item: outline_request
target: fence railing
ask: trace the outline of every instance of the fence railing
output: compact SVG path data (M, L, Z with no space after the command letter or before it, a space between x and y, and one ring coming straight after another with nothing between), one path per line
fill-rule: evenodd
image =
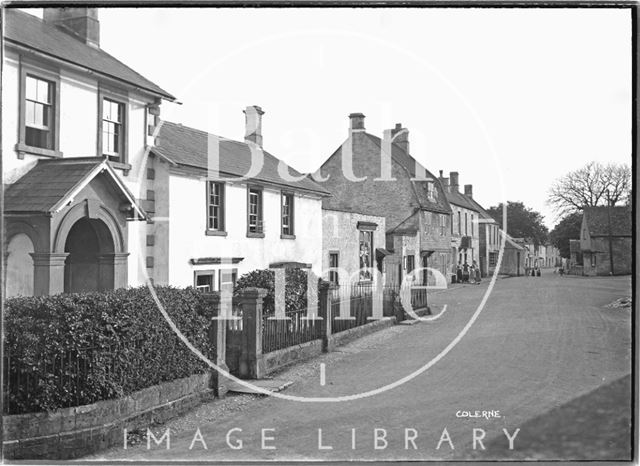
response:
M416 310L423 309L427 307L427 291L426 287L416 287L411 289L411 304L413 309Z
M46 374L57 388L57 394L65 393L64 397L59 396L63 408L88 404L113 397L115 392L106 388L100 392L94 387L99 383L96 378L109 381L111 386L118 386L127 391L127 381L121 366L121 345L92 346L62 351L54 355L41 352L35 359L38 365L26 364L23 358L14 356L5 348L3 358L3 414L12 414L40 410L38 406L43 400L37 398L47 395L39 390L42 374ZM127 343L127 348L142 348L144 339ZM141 369L146 363L145 357L134 358L133 363ZM176 343L177 338L167 342L167 354L171 354L171 349ZM131 360L126 365L131 368Z
M332 322L331 333L333 334L348 330L365 324L371 321L367 318L373 316L373 301L374 289L373 284L365 283L367 284L356 284L344 285L336 287L331 290L331 312Z
M277 319L273 316L263 316L262 323L262 352L266 353L322 338L324 330L323 321L319 319L313 319L307 318L307 309L302 309L285 312L285 319Z

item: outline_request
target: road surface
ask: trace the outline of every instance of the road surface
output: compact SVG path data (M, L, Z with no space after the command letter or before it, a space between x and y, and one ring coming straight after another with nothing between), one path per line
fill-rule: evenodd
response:
M210 403L170 424L170 448L152 443L148 451L146 441L137 445L119 446L90 458L94 459L213 460L317 460L524 459L628 459L628 421L630 402L627 389L619 387L631 371L631 310L604 306L630 293L630 277L560 277L549 272L540 277L498 279L479 317L456 346L428 370L396 388L374 396L336 403L310 403L240 394ZM336 397L366 392L394 382L414 372L442 352L466 325L489 287L486 279L480 286L467 285L429 295L435 313L447 304L447 310L439 319L410 326L394 326L291 369L277 376L295 382L282 393L307 397ZM320 385L320 364L325 364L326 384ZM597 445L601 430L610 440ZM542 436L555 439L554 449ZM165 426L154 431L164 433Z

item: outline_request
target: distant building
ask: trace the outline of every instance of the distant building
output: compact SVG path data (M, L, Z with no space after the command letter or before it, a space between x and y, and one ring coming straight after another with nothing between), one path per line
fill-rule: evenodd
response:
M451 236L451 257L452 267L451 274L455 273L456 267L466 264L470 266L475 262L479 265L480 258L479 253L480 246L479 237L479 219L480 215L476 203L472 202L472 185L464 185L465 192L461 193L459 187L459 172L450 172L449 178L444 178L441 170L439 179L445 190L447 199L452 209Z
M583 258L579 239L569 239L570 254L567 272L571 274L582 275L583 273Z
M630 274L632 269L632 217L630 207L626 206L608 207L603 206L599 207L585 207L581 229L580 246L583 262L583 275L611 275Z
M546 259L545 263L545 267L560 267L562 264L562 262L559 250L554 246L548 243L545 247L545 255Z
M479 264L481 271L482 277L491 276L495 271L497 264L501 241L500 228L498 222L473 198L472 185L465 185L465 195L469 201L474 205L479 216L478 221Z
M500 265L499 274L515 276L523 276L525 272L524 267L524 259L527 251L524 245L507 235L501 230L500 233L506 235L502 261Z

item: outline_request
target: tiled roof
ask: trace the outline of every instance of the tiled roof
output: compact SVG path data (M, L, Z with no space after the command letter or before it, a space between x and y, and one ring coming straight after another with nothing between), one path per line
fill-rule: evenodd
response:
M480 217L487 221L486 223L497 223L493 217L474 199L471 197L465 196L470 203L474 206L476 211L480 214Z
M426 181L413 181L415 188L415 195L419 204L423 209L446 213L450 213L451 209L448 201L445 196L442 196L444 189L438 179L412 156L395 143L392 143L392 160L404 167L410 173L412 177L416 177L416 167L424 172L427 179L433 180L436 185L440 187L439 194L434 202L427 196ZM382 143L381 139L368 133L364 133L380 148Z
M127 66L103 50L86 44L76 39L70 35L34 16L11 8L4 8L5 24L4 32L7 43L16 43L62 60L97 72L104 75L118 79L171 100L176 100L172 95Z
M458 191L454 191L453 187L449 186L449 191L445 188L447 200L452 204L471 210L476 210L476 206L470 201L466 195Z
M14 183L7 186L4 193L4 206L5 212L17 213L24 212L49 213L57 211L64 205L65 201L73 197L73 193L90 181L99 173L106 169L116 181L117 176L106 160L97 158L66 158L41 160L29 171ZM123 183L119 181L118 188L133 205L143 217L144 213L137 205L132 195L126 188Z
M178 165L183 165L208 170L209 144L210 133L171 122L163 121L158 135L157 144L152 148L152 152ZM251 171L251 152L249 144L213 136L219 140L219 168L222 176L246 176ZM307 176L299 181L289 181L280 176L277 165L284 163L264 150L264 164L259 173L251 179L311 192L322 195L329 195L328 191ZM291 168L287 168L292 177L299 177L303 175Z
M609 208L605 206L598 207L585 207L584 211L587 227L591 236L609 236ZM632 216L630 207L624 206L617 206L610 208L611 226L611 234L615 236L632 236Z

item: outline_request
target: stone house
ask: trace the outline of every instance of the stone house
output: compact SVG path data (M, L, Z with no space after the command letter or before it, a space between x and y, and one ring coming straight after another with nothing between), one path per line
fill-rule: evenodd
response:
M526 249L524 245L516 239L512 238L501 230L500 231L501 235L506 234L502 261L499 270L499 274L514 276L522 276L525 274L524 265L524 258L526 254Z
M319 277L322 272L322 232L323 228L322 199L329 195L325 189L288 166L262 148L262 108L250 105L245 111L246 129L245 142L234 141L171 122L162 122L155 145L151 149L150 163L154 171L156 214L159 218L151 232L150 242L156 261L147 265L150 275L156 283L167 283L178 286L193 286L205 290L219 290L222 282L234 282L236 277L256 269L287 267L311 268ZM285 170L291 178L282 177L280 170Z
M386 265L383 259L390 253L385 249L386 241L385 217L369 215L353 212L323 209L322 214L322 269L324 273L323 277L336 285L365 281L385 283Z
M583 219L581 227L580 246L583 262L583 275L613 275L630 274L632 270L632 215L630 206L613 206L584 207Z
M101 49L97 8L43 8L43 19L7 7L4 12L4 49L2 83L3 116L2 121L3 185L5 189L5 296L43 294L114 288L144 283L147 250L144 243L153 209L153 198L147 179L147 148L153 141L151 136L162 101L174 101L172 95Z
M447 198L452 210L451 235L451 261L452 267L450 273L454 275L457 266L471 265L475 262L479 266L480 254L480 234L479 221L480 215L476 205L472 200L472 184L464 185L465 192L461 193L459 187L459 172L450 172L449 178L444 178L441 169L439 179L443 185Z
M481 277L487 277L493 275L496 269L498 257L500 249L501 239L500 228L498 223L473 197L472 186L467 189L465 185L465 191L467 195L468 201L474 205L478 214L478 220L479 264L481 271Z
M558 267L562 266L562 262L559 250L554 246L550 244L545 244L545 252L546 260L545 267Z
M567 272L571 274L582 275L583 273L583 257L581 249L581 239L569 239L570 254Z
M389 254L383 260L386 285L396 285L401 283L410 272L414 283L421 284L438 278L425 267L433 268L446 277L450 270L450 225L451 209L439 180L410 155L408 131L399 124L393 129L385 130L382 139L365 131L365 115L358 113L349 115L350 123L348 137L341 145L323 164L317 172L316 180L333 195L323 200L323 209L384 217L387 243L384 247Z

